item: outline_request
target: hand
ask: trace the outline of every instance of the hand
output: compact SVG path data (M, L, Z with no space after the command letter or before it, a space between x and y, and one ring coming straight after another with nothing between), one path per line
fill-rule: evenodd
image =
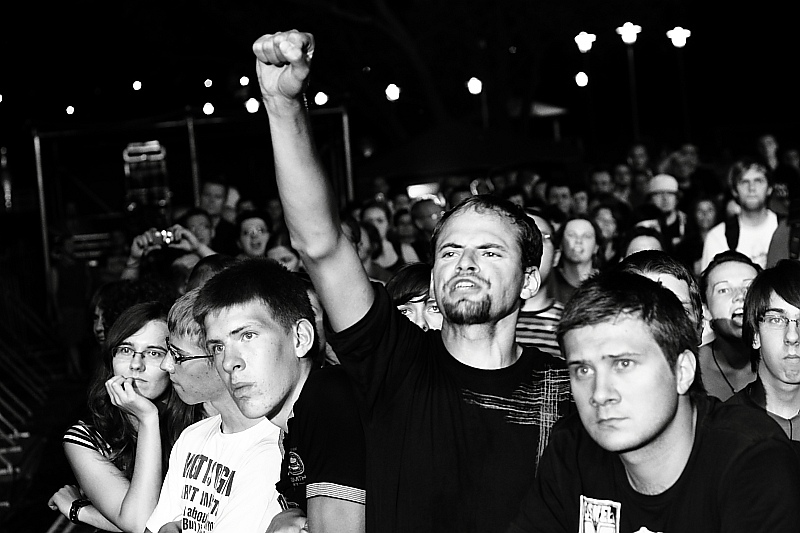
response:
M195 252L200 248L201 244L197 238L192 232L178 224L176 224L168 229L173 233L173 241L168 246L172 248L178 249L190 252Z
M68 518L72 504L75 500L84 497L79 488L73 485L66 485L52 495L47 504L50 509L59 511L63 515Z
M145 420L149 416L158 416L158 411L156 406L147 398L141 395L135 387L133 378L124 378L121 376L115 376L106 381L105 386L109 395L112 404L129 414L135 416L140 422Z
M155 235L159 232L155 228L151 228L140 235L134 237L131 247L130 254L130 259L139 260L145 255L154 250L160 249L161 245L155 244Z
M314 39L312 34L293 31L265 35L259 38L253 45L253 50L257 58L257 70L262 96L266 100L274 98L283 98L292 100L301 95L307 84L310 68L310 64L314 51Z
M159 527L158 533L181 533L180 521L176 521L172 522L165 523L160 529Z
M298 508L290 508L279 513L273 518L268 528L266 533L299 533L303 531L308 531L308 529L303 529L307 523L307 518L304 512Z

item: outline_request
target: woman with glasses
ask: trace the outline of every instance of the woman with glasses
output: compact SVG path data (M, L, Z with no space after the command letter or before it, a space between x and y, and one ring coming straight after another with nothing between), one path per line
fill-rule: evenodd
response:
M197 409L183 404L172 389L168 373L160 369L160 365L167 352L166 340L168 333L165 306L156 302L147 302L134 305L122 313L107 334L102 361L88 392L88 419L79 421L66 432L63 443L66 456L80 487L68 486L61 489L50 499L49 506L60 511L74 523L85 523L103 530L141 533L157 502L171 447L183 429L198 419Z

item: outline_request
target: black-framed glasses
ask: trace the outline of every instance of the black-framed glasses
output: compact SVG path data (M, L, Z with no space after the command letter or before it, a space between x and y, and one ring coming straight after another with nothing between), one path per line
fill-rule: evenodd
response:
M113 357L121 359L132 359L137 354L142 356L146 360L150 360L159 361L166 356L167 350L160 348L151 347L141 351L134 350L132 346L122 345L114 348L112 352Z
M782 330L786 330L790 322L794 322L796 327L800 327L800 318L796 319L791 319L783 315L775 313L766 313L760 320L764 326L769 329Z
M168 337L166 340L167 350L170 355L174 360L175 364L179 365L187 361L197 359L206 359L213 358L213 355L206 354L200 355L184 355L179 349L169 342Z

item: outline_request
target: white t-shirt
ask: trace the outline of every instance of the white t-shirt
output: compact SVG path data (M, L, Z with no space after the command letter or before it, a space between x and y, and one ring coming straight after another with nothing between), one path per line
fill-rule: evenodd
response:
M740 224L740 234L736 251L741 252L763 268L766 268L768 251L771 238L778 225L777 215L770 210L764 222L756 227ZM715 255L729 249L725 235L725 221L711 228L705 239L701 263L701 270L704 270L713 259Z
M222 433L220 414L191 425L182 432L171 452L168 471L155 509L147 522L147 527L152 533L156 533L165 523L180 520L183 533L196 532L232 533L265 531L274 516L281 511L275 483L279 480L282 455L279 447L280 429L265 419L244 431L228 434Z

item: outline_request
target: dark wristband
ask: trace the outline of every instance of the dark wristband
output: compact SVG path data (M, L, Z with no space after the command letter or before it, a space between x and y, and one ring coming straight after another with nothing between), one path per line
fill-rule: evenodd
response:
M85 498L81 498L73 501L70 510L69 515L69 519L72 523L79 524L78 515L79 510L84 506L91 505L91 501Z

